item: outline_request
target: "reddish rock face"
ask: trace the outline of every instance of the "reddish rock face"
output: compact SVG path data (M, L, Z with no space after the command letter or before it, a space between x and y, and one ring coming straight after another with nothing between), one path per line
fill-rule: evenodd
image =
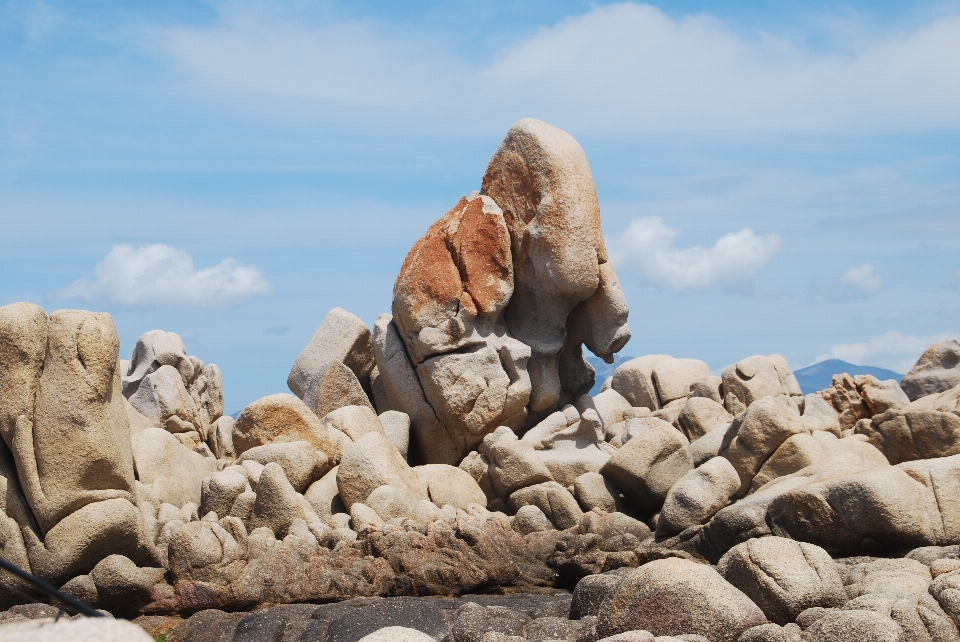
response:
M409 252L400 271L394 290L394 321L400 329L414 362L418 364L430 356L482 341L476 334L489 334L513 292L513 274L509 235L501 211L490 198L476 196L471 199L465 197L449 212L434 224Z

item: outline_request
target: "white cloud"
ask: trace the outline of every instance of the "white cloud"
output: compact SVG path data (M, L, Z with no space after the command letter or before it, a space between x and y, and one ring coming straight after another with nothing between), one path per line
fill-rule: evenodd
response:
M240 265L232 258L225 259L215 266L199 270L195 269L192 257L185 252L163 244L153 244L136 248L129 245L116 245L94 268L95 280L83 278L54 294L57 298L86 300L101 299L124 305L156 305L220 307L240 304L252 297L268 294L272 289L258 267Z
M865 263L861 265L850 267L841 277L842 282L864 293L877 293L882 287L882 282L880 277L876 273L872 264Z
M813 363L829 359L839 359L858 365L868 365L886 368L904 374L910 370L925 350L935 342L948 339L960 340L960 334L953 332L944 332L922 337L906 335L896 331L890 331L882 335L860 342L834 345L827 353L819 355Z
M860 37L843 39L843 45L824 52L786 36L738 32L712 15L701 14L674 19L650 5L624 3L592 8L588 13L563 20L496 54L492 63L472 63L459 54L452 38L371 22L316 23L297 15L269 16L243 5L225 5L222 22L212 27L175 29L162 32L161 48L196 81L199 92L223 92L232 103L328 116L335 112L368 123L371 109L401 114L406 127L412 126L409 115L419 116L419 126L502 128L503 122L531 114L579 133L618 134L658 131L908 131L960 127L960 15L942 17L918 28L891 33L872 32L864 22Z
M638 271L653 282L666 284L676 290L704 288L714 285L735 285L746 281L764 266L779 252L782 242L779 234L757 235L749 228L722 236L713 247L705 248L699 245L682 249L673 248L673 241L680 230L668 228L660 217L645 217L633 220L624 233L608 240L611 258L618 269Z

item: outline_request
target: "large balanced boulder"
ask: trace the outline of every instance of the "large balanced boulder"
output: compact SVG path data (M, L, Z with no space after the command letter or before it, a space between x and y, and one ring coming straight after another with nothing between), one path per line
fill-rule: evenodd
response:
M659 536L679 533L692 526L705 523L720 510L728 505L740 486L740 481L736 471L727 459L716 456L694 470L690 470L673 485L667 494L657 522L657 532Z
M715 570L709 566L678 558L667 558L648 563L626 574L601 607L597 622L597 637L602 638L632 630L646 630L657 636L697 634L717 642L735 642L744 631L767 621L766 616L750 598L728 582Z
M274 394L255 401L243 409L236 420L233 430L233 443L236 454L240 455L251 448L277 442L306 441L314 445L317 449L329 454L334 450L328 431L319 418L298 398L289 394Z
M722 375L724 398L724 404L729 412L735 415L744 411L756 401L765 397L777 397L787 400L792 400L795 407L802 398L802 391L785 358L777 354L767 356L758 355L746 358L725 369Z
M344 453L337 471L337 485L344 504L348 510L357 502L363 503L381 485L391 485L414 500L429 500L427 487L383 434L373 432L362 436Z
M600 473L606 477L631 501L646 511L654 512L660 509L671 487L693 467L687 448L688 443L681 433L667 426L652 425L628 442L601 468Z
M834 563L827 552L815 545L777 537L764 537L749 540L732 548L717 564L717 570L725 579L745 593L762 609L769 619L781 625L793 622L803 610L813 607L840 607L848 600L843 583Z
M363 390L370 390L370 374L374 367L374 358L372 348L372 336L369 328L357 317L344 309L337 307L330 310L308 344L296 359L287 380L288 386L293 393L302 399L306 396L316 375L329 363L338 362L346 366L352 373Z
M960 344L955 340L945 340L933 344L922 354L920 358L910 371L901 379L901 386L911 401L915 401L921 397L945 391L960 385Z

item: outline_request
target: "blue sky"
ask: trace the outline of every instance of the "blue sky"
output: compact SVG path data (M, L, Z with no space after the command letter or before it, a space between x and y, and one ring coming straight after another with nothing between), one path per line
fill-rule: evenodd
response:
M222 366L228 411L283 389L291 363L332 306L345 307L369 323L389 308L393 281L406 252L429 225L479 184L488 159L512 123L531 115L568 130L584 145L595 175L607 239L631 307L629 355L663 353L704 359L716 370L750 354L781 352L796 369L830 356L904 372L933 339L960 336L960 2L668 2L651 4L587 2L137 2L0 2L0 305L25 299L52 309L76 307L109 311L116 319L126 357L141 333L157 327L182 334L190 353Z

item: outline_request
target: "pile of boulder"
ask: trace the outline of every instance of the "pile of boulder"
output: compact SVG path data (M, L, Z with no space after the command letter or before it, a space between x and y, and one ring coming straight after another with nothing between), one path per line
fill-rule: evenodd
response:
M946 340L930 347L902 382L838 374L826 390L803 395L786 359L778 354L747 357L715 375L703 361L650 354L622 363L594 396L595 375L582 347L610 362L630 337L628 307L604 245L596 191L583 149L568 134L536 120L516 123L490 162L480 191L463 198L414 245L400 269L390 314L380 315L372 329L343 308L332 309L290 369L287 392L258 399L233 418L224 414L221 370L188 354L180 336L156 329L141 336L129 361L119 360L119 340L110 315L73 310L52 313L25 302L0 307L0 555L94 606L123 617L177 615L248 611L262 605L473 593L574 591L555 628L484 629L512 642L679 639L737 640L960 639L960 344ZM6 609L36 594L31 586L3 572L0 577L0 604ZM473 603L453 609L469 622L502 618ZM472 639L451 623L449 640Z

